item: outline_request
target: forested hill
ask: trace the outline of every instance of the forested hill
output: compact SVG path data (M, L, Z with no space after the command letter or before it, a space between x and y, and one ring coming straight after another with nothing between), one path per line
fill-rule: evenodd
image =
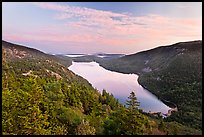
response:
M88 81L68 70L66 65L71 65L66 62L67 58L61 58L46 54L37 50L2 41L2 129L3 135L96 135L132 135L155 134L160 135L171 134L202 134L201 130L197 130L180 124L176 121L168 122L163 121L160 117L149 116L138 109L138 103L133 91L129 96L127 108L122 105L110 94L104 90L101 95L96 89L94 89Z
M37 50L2 41L2 131L4 135L73 135L118 134L153 134L151 127L152 127L161 134L167 134L163 130L158 131L158 124L156 123L151 124L148 117L139 112L138 108L128 109L123 106L110 94L104 90L101 94L95 89L84 79L76 75L70 71L54 57L46 54ZM129 122L130 116L130 114L135 118ZM135 126L135 128L130 128L131 124Z
M63 135L70 134L102 134L102 124L107 114L119 107L120 105L116 99L104 91L102 95L90 85L88 81L68 70L67 67L59 63L55 57L48 55L37 50L2 41L2 115L2 124L3 134L24 134L38 135L51 134ZM109 105L110 101L112 105Z
M174 120L184 125L198 129L202 129L202 41L198 41L180 42L172 45L159 47L149 50L130 55L125 56L120 58L101 62L100 65L107 69L124 73L134 73L139 74L138 82L154 94L161 99L164 99L177 104L178 108L178 112L172 114L168 119L168 121Z
M100 62L100 65L110 70L112 70L124 73L137 73L137 74L160 70L164 68L168 67L171 62L179 58L183 57L187 54L189 54L196 55L198 52L198 63L201 63L199 59L200 59L202 51L202 41L198 41L180 42L172 45L166 46L160 46L156 48L144 51L134 54L124 56L120 58L110 60L106 61Z

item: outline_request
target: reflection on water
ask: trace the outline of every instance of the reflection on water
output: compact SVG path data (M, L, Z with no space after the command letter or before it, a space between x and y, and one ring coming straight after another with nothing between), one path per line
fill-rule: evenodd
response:
M108 92L113 94L121 103L125 104L125 102L130 94L131 91L134 91L138 100L140 103L140 107L143 111L147 112L151 111L152 112L161 112L166 114L170 108L164 104L164 103L157 99L158 98L145 89L140 85L139 84L137 80L138 79L138 75L134 74L124 74L107 70L100 66L99 65L98 63L94 62L90 62L86 63L82 62L72 62L72 64L68 69L88 80L91 83L93 87L97 88L100 92L104 89Z

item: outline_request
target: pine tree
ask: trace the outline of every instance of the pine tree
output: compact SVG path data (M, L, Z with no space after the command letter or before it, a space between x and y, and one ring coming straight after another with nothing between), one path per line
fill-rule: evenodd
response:
M127 114L128 118L126 122L127 128L126 126L125 133L125 134L130 135L139 135L144 133L145 124L144 126L145 121L145 117L140 113L138 108L139 104L139 102L138 102L134 92L133 91L129 94L131 95L127 98L130 99L126 101L127 107L128 105L128 110Z
M139 102L138 103L137 98L134 92L133 91L129 94L131 95L127 98L130 99L126 101L126 105L127 105L129 110L133 111L134 110L138 110Z

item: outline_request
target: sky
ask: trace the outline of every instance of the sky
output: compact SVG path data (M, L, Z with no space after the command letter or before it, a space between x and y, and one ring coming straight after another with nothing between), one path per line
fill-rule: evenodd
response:
M131 54L161 46L163 46L185 41L202 40L202 2L53 2L2 2L2 40L34 48L42 51L46 53L55 54L86 53L84 54L102 53L112 53Z

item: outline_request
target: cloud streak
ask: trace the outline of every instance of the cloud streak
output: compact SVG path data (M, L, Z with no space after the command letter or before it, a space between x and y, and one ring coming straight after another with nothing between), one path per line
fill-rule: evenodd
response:
M151 14L143 16L134 16L129 13L119 13L108 11L98 10L89 8L81 7L77 7L55 3L45 3L41 2L39 3L28 3L43 9L55 11L53 18L55 20L61 21L61 24L51 26L50 28L49 26L45 29L41 28L25 34L21 36L21 40L32 41L38 41L59 42L67 43L71 42L82 43L84 47L87 44L98 44L102 46L112 46L113 49L116 46L124 47L120 49L126 49L125 46L149 45L153 44L157 44L170 43L174 43L173 39L181 41L186 40L201 39L202 35L202 18L181 18L167 17L159 15ZM14 34L6 34L7 39L20 39ZM135 50L140 50L144 47L138 47L140 48L135 48ZM123 52L129 52L128 50Z

